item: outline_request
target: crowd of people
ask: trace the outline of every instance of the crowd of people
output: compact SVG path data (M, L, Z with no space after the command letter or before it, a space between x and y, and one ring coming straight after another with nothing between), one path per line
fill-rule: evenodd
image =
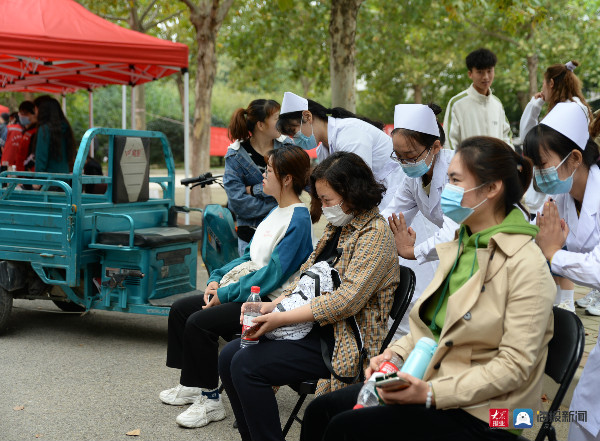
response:
M204 294L181 299L172 304L168 324L167 366L181 371L178 386L159 392L161 402L171 405L191 405L175 419L180 426L197 429L228 415L220 395L219 378L229 399L242 440L284 440L275 395L278 386L318 379L316 397L306 409L301 440L371 440L379 436L420 440L515 440L522 430L513 425L503 430L489 427L490 409L541 408L543 375L553 330L552 305L574 312L577 305L593 315L600 315L600 205L599 118L593 115L574 72L577 61L553 65L545 71L542 91L533 96L521 117L517 151L501 101L491 92L497 57L487 49L478 49L465 57L470 86L447 103L443 125L437 120L442 110L437 104L396 104L393 129L388 137L381 123L286 91L281 106L274 100L258 99L233 114L229 127L231 142L225 157L224 183L230 209L236 214L240 257L211 273ZM72 171L75 154L74 134L57 100L46 95L21 103L16 113L0 115L1 165L8 170L66 174ZM400 372L408 387L378 388L379 398L387 405L354 409L363 372L367 378L395 356L405 361L423 336L438 344L422 379ZM588 420L570 423L569 440L600 440L600 403L595 397L595 380L600 374L600 348L595 344L571 401L571 411L587 410ZM400 280L400 263L416 270L417 288L396 340L379 353L388 329L388 318ZM263 303L248 335L260 343L241 348L239 335L252 286L259 286ZM315 277L316 268L325 270L332 282L315 283L315 295L307 298L302 279ZM592 288L586 297L574 303L574 283ZM328 222L322 236L315 239L312 226L324 216ZM305 299L298 307L285 309L286 301L296 293ZM307 331L300 335L276 332L300 325ZM307 150L316 149L318 164L312 169ZM309 208L300 200L303 190L311 196ZM219 354L219 338L229 341Z
M573 61L548 67L541 92L534 96L522 116L517 151L501 101L491 92L497 57L488 49L478 49L465 58L471 86L448 102L443 125L437 121L442 109L434 104L397 104L391 136L384 134L381 124L338 107L332 109L287 91L281 105L271 100L256 100L233 114L229 130L232 143L226 155L224 181L230 207L246 231L239 241L241 257L211 274L204 296L176 302L170 313L167 366L181 369L180 384L159 394L163 403L192 405L176 419L182 427L201 427L226 417L218 387L219 376L229 399L242 440L283 440L275 394L278 386L319 378L316 396L305 411L301 440L371 440L380 436L416 440L461 439L518 439L520 428L496 429L489 425L490 408L541 408L543 372L553 331L553 304L574 312L573 283L588 286L593 290L576 304L599 316L600 216L598 146L594 140L600 131L600 118L594 118L583 96ZM400 373L409 386L401 389L377 388L384 405L353 410L361 384L357 382L363 369L367 378L395 355L405 361L421 337L433 339L438 345L422 379ZM569 440L600 440L599 402L592 397L600 362L600 348L594 346L573 397L571 410L588 410L588 421L571 422ZM395 289L400 281L399 262L415 269L418 287L397 339L380 354ZM314 289L322 291L291 310L281 306L304 286L306 276L325 261L339 277L338 283ZM239 333L251 285L260 285L264 302L249 334L260 344L241 347ZM275 330L308 324L308 332L297 338L273 337ZM321 238L314 243L310 224L325 216L328 223ZM318 165L311 171L305 151L317 148ZM303 189L311 194L308 213L298 197ZM230 341L218 355L217 344L220 335ZM538 121L544 104L548 105L546 117Z

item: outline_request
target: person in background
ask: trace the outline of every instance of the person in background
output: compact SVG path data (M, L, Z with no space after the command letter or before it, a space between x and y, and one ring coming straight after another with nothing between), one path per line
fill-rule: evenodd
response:
M395 254L393 237L386 222L376 209L386 188L377 183L370 168L357 154L346 152L335 152L316 167L310 177L311 197L311 215L314 222L324 214L329 221L314 251L300 269L301 273L319 262L341 255L335 265L342 283L332 292L315 297L308 303L295 309L272 313L278 303L295 288L298 278L276 301L262 305L262 315L253 319L254 323L262 323L253 336L260 337L270 330L293 323L316 322L307 336L297 340L272 340L261 337L258 344L240 350L240 339L233 340L221 352L219 358L219 373L234 412L242 440L284 441L276 399L272 387L319 378L316 394L320 395L344 387L344 383L333 377L323 359L322 344L326 346L331 358L331 368L339 376L353 377L363 369L353 332L345 319L354 316L366 349L371 356L378 353L386 333L386 324L393 301L393 294L399 282L400 273Z
M293 138L295 144L307 150L317 149L318 162L321 162L334 153L340 151L351 152L359 155L372 170L376 180L384 185L387 189L379 207L384 208L402 182L402 172L398 164L391 160L390 156L393 151L392 140L383 130L383 124L355 114L339 107L329 109L312 100L304 98L290 92L285 92L279 117L277 127L280 132Z
M570 61L565 64L555 64L547 68L544 74L544 78L541 92L536 93L526 107L520 121L520 138L523 144L526 136L532 128L538 124L538 119L544 103L548 103L548 111L551 111L559 102L573 102L578 105L589 123L591 116L591 110L583 96L581 82L574 72L575 68L580 64L576 61ZM585 297L574 302L574 283L566 278L555 276L557 291L555 303L561 307L574 312L576 306L586 308L600 299L600 292L596 289L591 289ZM531 211L538 211L546 199L546 195L542 192L536 191L533 184L528 190L525 196L525 203Z
M21 148L21 144L23 136L24 129L32 124L35 124L35 105L30 101L24 101L19 105L18 116L18 120L14 123L7 126L8 133L2 156L0 160L3 165L11 166L15 166L17 171L24 171L24 162L28 155L23 156Z
M295 276L300 266L313 251L312 228L309 211L299 198L307 183L310 167L310 160L307 154L297 146L286 145L269 153L261 192L274 198L278 204L259 225L244 255L211 273L204 296L191 296L174 302L169 315L167 366L181 370L179 386L161 392L159 396L162 403L179 406L193 402L188 409L177 417L176 423L187 428L200 427L225 418L225 409L219 395L217 366L219 343L219 336L228 339L241 331L239 319L242 303L250 296L252 286L256 285L261 288L261 296L266 300L274 300Z
M534 162L536 183L542 192L553 196L544 203L542 214L535 218L541 230L536 241L550 264L551 271L578 284L598 289L600 284L600 191L599 147L590 136L586 116L577 102L568 102L557 104L540 123L525 136L524 153ZM571 401L570 411L587 411L587 420L571 422L568 440L573 441L583 441L600 440L600 402L597 397L598 381L600 374L600 344L598 340L589 355ZM585 308L588 314L600 315L600 300Z
M55 173L60 173L67 174L71 172L75 157L75 143L72 129L62 110L60 103L55 99L46 95L38 97L34 100L35 110L35 114L37 118L38 128L35 146L35 166L36 172Z
M275 198L264 193L262 187L262 174L266 168L265 154L270 151L278 148L287 143L291 144L291 140L279 133L275 127L279 115L280 105L275 100L258 99L251 102L247 108L239 108L233 114L230 121L228 131L229 137L233 142L228 148L225 158L225 169L223 179L223 183L228 199L228 207L236 215L239 253L242 256L252 237L257 226L277 204Z
M10 117L9 113L2 113L0 116L0 154L2 150L7 136L7 126L9 122Z
M381 210L381 214L388 220L396 241L396 245L401 265L410 266L415 272L417 284L410 308L411 308L431 281L437 267L437 253L435 262L425 257L435 252L434 244L452 240L459 225L444 217L441 208L441 192L447 181L447 168L454 154L454 150L444 149L445 134L435 115L442 113L439 106L431 103L427 105L417 104L400 104L395 107L394 128L391 134L394 148L392 159L399 163L406 177L403 185L398 188L388 206ZM404 335L408 332L408 314L405 314L398 328Z
M523 408L541 408L542 384L549 343L553 335L552 299L554 285L544 255L533 240L539 230L525 218L520 201L532 178L532 161L515 153L507 143L493 137L471 137L460 144L448 168L449 181L442 192L442 209L445 215L461 225L457 240L437 245L440 262L433 280L410 313L410 333L387 348L382 354L372 358L366 373L367 378L395 353L405 361L418 342L423 337L437 340L438 345L421 380L403 372L398 374L410 383L405 389L377 388L378 394L386 405L352 410L362 384L354 385L315 399L305 410L301 441L324 440L372 441L382 439L475 441L484 440L517 440L518 431L512 426L507 430L490 428L491 408Z
M491 88L495 75L496 55L488 49L482 48L470 53L466 58L466 64L468 71L468 75L472 82L471 87L450 99L447 107L443 124L448 137L447 142L447 148L454 149L465 139L474 136L491 136L502 140L512 146L512 133L502 103L492 92Z

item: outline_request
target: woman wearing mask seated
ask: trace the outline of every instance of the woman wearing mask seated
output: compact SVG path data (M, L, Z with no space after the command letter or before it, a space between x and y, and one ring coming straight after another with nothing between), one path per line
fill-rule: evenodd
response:
M385 188L376 182L371 169L357 154L337 151L316 167L311 176L311 214L315 221L324 213L329 222L315 250L301 268L302 273L317 262L326 261L341 249L341 255L335 267L339 272L341 283L337 289L314 298L304 306L282 312L272 312L280 301L294 288L295 282L275 301L262 307L262 316L254 318L254 322L261 324L253 337L259 337L274 329L294 323L316 322L306 337L296 340L272 340L261 337L258 344L240 350L240 340L234 340L223 349L219 357L219 372L238 423L238 429L243 440L284 440L276 401L272 387L321 377L317 389L318 396L346 385L333 377L325 363L321 350L321 337L332 352L331 365L338 376L353 377L365 367L359 363L360 357L356 341L346 319L354 316L369 356L376 355L385 336L386 323L392 303L394 291L399 281L399 270L392 233L377 208Z
M166 366L181 369L180 385L160 393L160 400L166 404L175 405L194 404L176 418L176 422L183 427L200 427L225 418L225 410L218 393L218 381L217 360L220 337L229 338L242 330L239 321L241 307L250 294L252 285L259 285L264 300L273 300L277 297L313 250L312 229L309 211L299 198L306 184L310 168L310 158L300 147L289 145L270 152L263 181L263 193L274 197L278 205L258 226L255 235L243 256L212 272L204 296L193 296L180 299L173 304L169 316L169 336Z
M438 346L421 380L404 373L400 373L410 384L406 389L378 388L379 395L387 405L353 410L361 384L315 399L306 409L301 440L371 440L375 439L448 440L517 439L512 424L508 430L489 429L490 409L539 408L548 343L553 333L552 302L554 298L554 284L545 258L534 240L539 228L529 224L519 206L521 198L531 181L532 166L529 160L518 155L503 141L489 137L472 137L462 142L448 168L449 181L441 196L443 213L461 225L457 240L437 246L440 263L434 278L410 313L410 333L394 343L380 355L372 358L366 373L367 378L395 353L405 360L422 336L437 340Z

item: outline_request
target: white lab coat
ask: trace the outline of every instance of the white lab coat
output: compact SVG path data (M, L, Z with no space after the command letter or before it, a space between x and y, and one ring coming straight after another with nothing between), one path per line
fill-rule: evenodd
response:
M556 252L552 259L551 266L552 272L569 279L576 283L594 288L600 289L600 194L600 170L596 164L590 168L580 214L577 216L574 199L567 193L555 196L557 206L560 214L565 220L569 228L569 232L566 243L567 251L563 250ZM598 439L600 428L600 401L597 397L598 383L600 376L600 346L597 342L590 354L580 380L575 390L571 404L571 410L577 411L587 411L587 422L571 423L581 426L594 437L589 439Z
M403 172L403 180L402 185L397 186L396 190L387 206L380 211L386 219L392 214L402 212L408 225L412 227L416 234L415 256L417 260L407 260L399 258L400 265L410 267L416 274L416 286L411 305L400 324L396 335L397 339L409 332L408 319L408 314L413 305L431 281L438 265L437 256L434 244L453 240L457 224L443 216L441 208L441 194L443 187L447 182L447 171L450 161L454 154L452 150L442 149L438 154L434 167L429 196L424 191L421 178L409 178ZM454 231L451 231L451 224L455 226ZM440 228L446 223L446 230Z
M393 195L402 178L401 166L389 158L393 151L392 139L385 132L366 122L356 118L338 118L328 117L328 148L321 143L317 148L317 156L319 163L335 152L342 151L355 153L363 159L372 170L376 179L386 186L387 190L380 207L384 207L388 205L389 200Z
M413 224L413 219L418 212L422 213L424 217L436 226L435 232L431 231L425 240L418 242L414 250L416 259L419 264L430 261L436 261L438 257L435 248L436 244L452 241L460 225L443 215L441 207L441 195L444 185L448 182L447 171L450 162L454 154L454 150L442 149L437 155L428 197L422 186L421 178L406 178L403 186L397 188L389 204L381 212L386 218L393 213L403 212L408 227Z

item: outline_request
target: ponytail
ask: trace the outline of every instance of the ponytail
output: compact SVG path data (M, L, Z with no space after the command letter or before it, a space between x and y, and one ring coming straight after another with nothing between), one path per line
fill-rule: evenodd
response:
M583 95L581 82L574 72L574 69L580 64L575 59L565 64L556 64L548 67L544 74L544 78L548 84L552 79L553 85L551 89L550 97L546 97L550 111L557 103L570 101L574 101L573 97L577 97L580 101L588 110L588 118L592 113L590 108Z
M273 100L259 99L251 102L247 109L240 108L235 111L231 117L228 129L228 136L231 141L239 140L244 141L250 138L258 122L263 122L276 112L280 110L280 104Z
M250 136L249 130L246 123L246 109L242 108L238 108L231 117L230 122L228 128L228 136L231 141L239 140L243 141L248 139Z

